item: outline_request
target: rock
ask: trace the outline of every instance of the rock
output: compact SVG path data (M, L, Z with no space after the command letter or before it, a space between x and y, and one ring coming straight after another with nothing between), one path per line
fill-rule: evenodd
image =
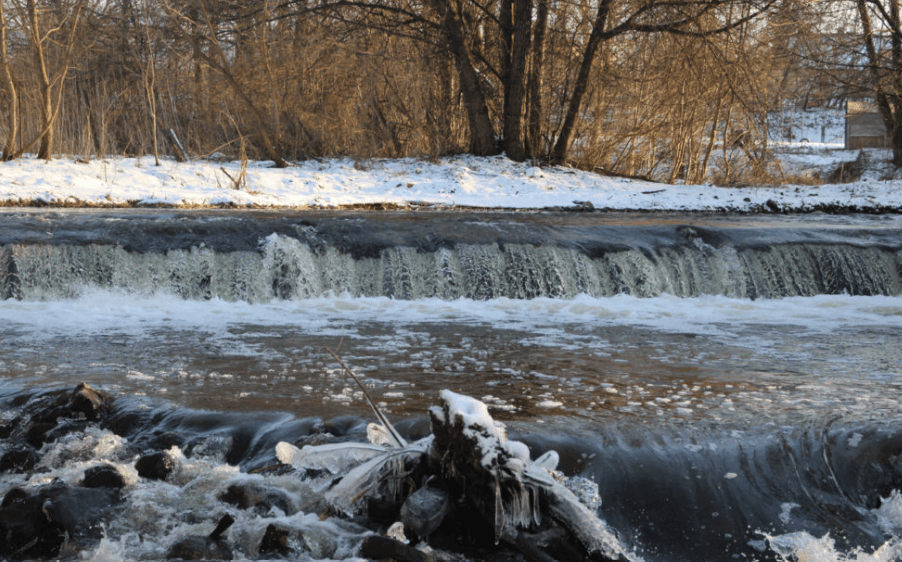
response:
M101 523L118 501L118 495L114 490L104 489L95 490L71 487L64 483L58 481L31 492L18 488L11 489L0 504L0 558L51 558L57 556L65 540L77 548L89 547L99 541L102 535Z
M139 458L135 465L135 469L142 478L164 481L172 472L174 468L174 463L173 459L169 453L163 451L148 454Z
M102 538L103 531L101 525L107 516L112 512L119 501L118 490L110 488L91 488L73 487L59 482L42 489L39 493L44 499L43 508L48 517L53 521L63 526L69 537L70 542L83 545L93 545Z
M22 473L32 469L40 460L40 455L31 449L18 449L7 451L0 459L0 472L9 472Z
M234 522L234 518L226 513L219 521L215 529L207 537L193 536L185 537L171 546L167 553L167 559L198 560L233 560L233 554L231 546L222 536Z
M452 505L452 499L448 490L427 484L417 490L407 498L400 511L401 521L406 529L414 533L416 539L424 541L440 526L446 515L450 512Z
M173 544L167 552L166 559L197 560L233 560L233 552L231 547L226 540L213 540L207 537L191 536L182 539Z
M65 539L65 528L60 523L50 520L43 508L44 499L35 494L29 494L23 490L15 488L7 493L0 507L0 558L49 558L57 556Z
M267 528L261 541L258 551L261 554L267 554L276 553L284 556L290 554L291 549L288 545L288 538L290 534L288 530L270 523Z
M371 535L365 538L360 549L360 556L372 560L383 560L390 559L399 562L434 562L434 557L417 549L397 540L387 537L379 535Z
M108 465L99 465L88 469L85 471L82 485L87 488L107 488L120 489L125 486L125 481L123 475L114 466Z
M96 421L101 415L104 405L104 399L103 395L85 383L81 383L75 388L70 399L69 406L73 412L84 414L85 418L92 421Z
M28 444L37 449L40 449L47 440L46 435L56 427L56 423L48 422L39 422L31 425L27 431L25 437Z
M19 420L14 420L6 423L0 424L0 439L5 439L9 438L16 426L16 422Z
M230 485L225 492L218 496L220 500L242 509L253 509L262 515L268 514L274 508L280 510L287 515L291 515L296 512L291 499L284 491L265 486L257 482L249 481Z

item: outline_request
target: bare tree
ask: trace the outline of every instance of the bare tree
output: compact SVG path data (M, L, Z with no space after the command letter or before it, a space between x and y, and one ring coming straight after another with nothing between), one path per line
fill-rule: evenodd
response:
M25 4L18 3L14 5L20 28L27 38L34 56L33 72L37 79L37 89L39 93L40 132L17 148L13 148L14 136L9 136L4 154L4 160L17 158L39 143L38 158L51 160L54 146L54 125L59 114L67 75L71 67L71 63L76 44L75 38L82 12L87 0L76 0L70 3L57 2L54 9L40 7L35 0L25 0ZM15 98L15 86L6 52L3 65L11 98ZM56 53L56 66L49 51L62 51ZM51 21L43 14L57 15ZM4 49L8 32L4 31Z

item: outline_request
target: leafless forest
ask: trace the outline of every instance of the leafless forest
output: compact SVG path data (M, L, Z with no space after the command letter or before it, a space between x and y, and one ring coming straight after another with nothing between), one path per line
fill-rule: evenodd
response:
M282 167L294 160L319 157L436 157L453 153L506 154L510 159L567 164L590 170L669 181L729 181L766 173L768 114L781 108L838 105L848 98L877 100L887 124L902 148L902 37L898 0L535 0L1 0L0 9L0 144L4 160L65 154L85 159L121 155L268 159Z

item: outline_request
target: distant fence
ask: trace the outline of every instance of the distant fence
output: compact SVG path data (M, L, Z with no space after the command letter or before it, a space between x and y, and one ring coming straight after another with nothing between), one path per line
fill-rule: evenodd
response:
M845 149L884 148L889 146L889 141L886 129L881 115L875 103L859 101L847 101L845 136Z

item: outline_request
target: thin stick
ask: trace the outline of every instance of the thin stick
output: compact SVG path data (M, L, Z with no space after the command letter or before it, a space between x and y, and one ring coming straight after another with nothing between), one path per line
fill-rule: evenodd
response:
M403 448L407 446L406 441L401 437L393 426L379 408L374 400L370 395L364 385L356 375L329 347L325 347L326 351L337 361L349 376L357 383L381 424L385 427L389 435L394 442L395 447Z

